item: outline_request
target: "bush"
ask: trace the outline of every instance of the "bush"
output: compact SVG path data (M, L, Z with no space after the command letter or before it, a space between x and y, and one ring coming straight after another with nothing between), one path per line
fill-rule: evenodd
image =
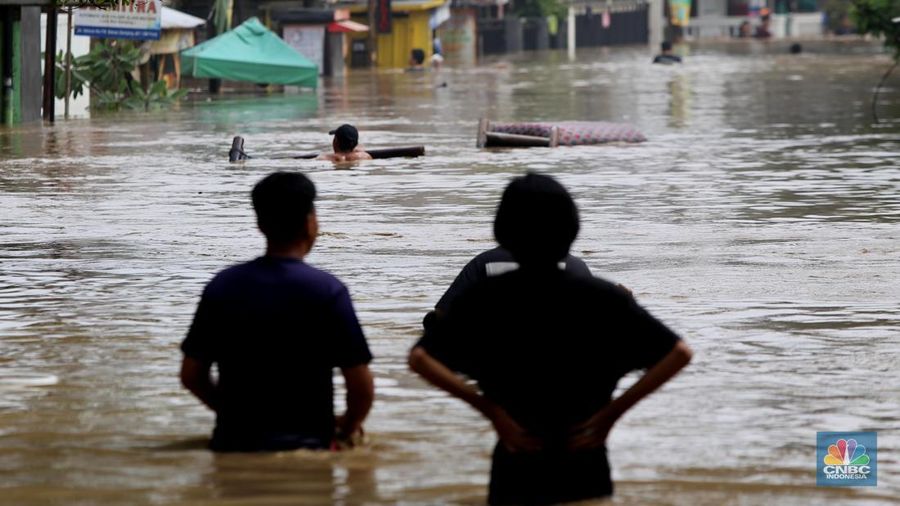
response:
M885 47L891 51L895 61L900 61L900 23L894 23L894 19L900 17L900 0L853 0L853 5L851 10L858 32L862 34L871 34L876 36L883 37Z
M186 89L169 92L164 81L156 81L146 90L132 77L132 73L139 64L140 56L140 49L130 42L117 40L104 40L94 46L89 53L72 60L71 92L74 98L83 93L86 86L94 93L96 100L92 104L93 108L117 110L123 108L148 110L152 107L168 106L187 94ZM65 98L65 55L61 52L57 55L55 93L58 98Z

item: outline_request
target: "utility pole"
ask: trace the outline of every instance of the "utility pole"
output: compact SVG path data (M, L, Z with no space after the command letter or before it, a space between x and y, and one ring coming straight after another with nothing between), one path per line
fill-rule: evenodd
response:
M47 13L44 67L43 118L46 122L53 123L55 119L55 64L57 32L57 10L54 3L52 2L46 7Z
M663 0L649 0L648 9L648 44L653 48L658 48L663 40L663 15L664 11L663 6Z
M67 15L67 41L65 59L66 57L65 74L65 86L64 109L64 118L69 120L70 106L71 83L72 75L72 54L71 49L72 39L73 7L69 5Z
M369 26L368 35L368 42L369 64L374 67L376 63L377 57L376 45L377 41L376 13L377 5L377 0L368 0L368 22Z
M576 22L575 7L570 3L568 7L567 16L567 53L570 61L574 61L576 53Z

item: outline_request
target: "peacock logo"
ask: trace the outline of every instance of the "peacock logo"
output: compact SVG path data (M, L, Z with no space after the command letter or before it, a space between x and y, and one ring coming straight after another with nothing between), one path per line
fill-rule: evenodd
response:
M877 486L877 432L818 432L816 440L816 459L817 463L816 482L818 486Z
M828 446L828 453L824 458L824 465L846 466L848 465L857 466L864 466L870 464L870 458L866 452L866 447L858 443L856 439L839 439L836 443Z

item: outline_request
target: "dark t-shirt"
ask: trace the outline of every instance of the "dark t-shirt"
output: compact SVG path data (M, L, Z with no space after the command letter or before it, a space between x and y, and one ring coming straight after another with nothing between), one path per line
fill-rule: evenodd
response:
M667 54L661 54L654 57L653 63L664 64L682 63L682 59L680 56Z
M678 336L648 313L624 290L604 280L577 276L571 273L551 268L544 271L522 269L485 280L475 285L456 300L445 317L429 328L418 344L446 366L477 381L485 396L501 406L528 431L543 438L548 446L562 445L572 426L585 420L608 403L619 379L630 371L647 368L655 364L675 346Z
M331 441L334 430L332 373L335 367L346 368L368 363L371 355L356 316L346 287L332 275L314 268L297 259L261 257L221 271L205 288L191 327L180 348L186 356L208 363L217 364L219 374L216 392L217 420L212 445L214 449L233 450L269 449L273 441Z
M497 247L481 253L468 262L452 283L436 305L437 309L444 312L448 311L452 301L476 283L489 277L497 276L518 269L518 265L512 255L505 248ZM568 254L564 261L559 263L561 268L578 276L591 277L591 272L587 265L580 259Z

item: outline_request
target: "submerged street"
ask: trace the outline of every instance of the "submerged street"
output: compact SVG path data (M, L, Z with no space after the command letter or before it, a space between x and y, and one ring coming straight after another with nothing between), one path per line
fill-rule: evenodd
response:
M560 51L533 52L437 72L352 72L343 79L325 79L317 92L191 99L168 111L110 114L0 131L0 478L3 501L12 504L303 504L484 503L494 437L489 423L463 404L428 386L407 370L406 355L421 333L421 320L467 260L493 245L491 224L500 192L511 177L531 170L553 175L573 193L581 213L581 231L572 251L598 275L629 287L641 304L679 333L694 350L694 361L677 379L628 413L609 438L616 504L890 504L900 496L900 368L900 285L900 93L895 75L881 93L878 125L871 118L871 92L890 61L873 46L823 42L796 56L758 43L699 45L680 66L651 65L647 48L580 49L572 62ZM301 170L316 183L321 234L308 262L336 274L348 286L375 359L376 403L366 426L370 446L343 453L215 455L204 449L214 416L181 388L178 379L181 343L204 285L217 270L263 253L249 200L251 186L273 170ZM474 147L479 116L499 121L613 121L633 124L649 141L635 145L483 150ZM816 431L877 430L879 475L877 488L815 488ZM426 157L367 161L339 171L328 161L286 159L289 155L329 148L329 131L342 123L356 124L365 147L426 145ZM234 135L244 136L251 160L229 165L226 155Z

